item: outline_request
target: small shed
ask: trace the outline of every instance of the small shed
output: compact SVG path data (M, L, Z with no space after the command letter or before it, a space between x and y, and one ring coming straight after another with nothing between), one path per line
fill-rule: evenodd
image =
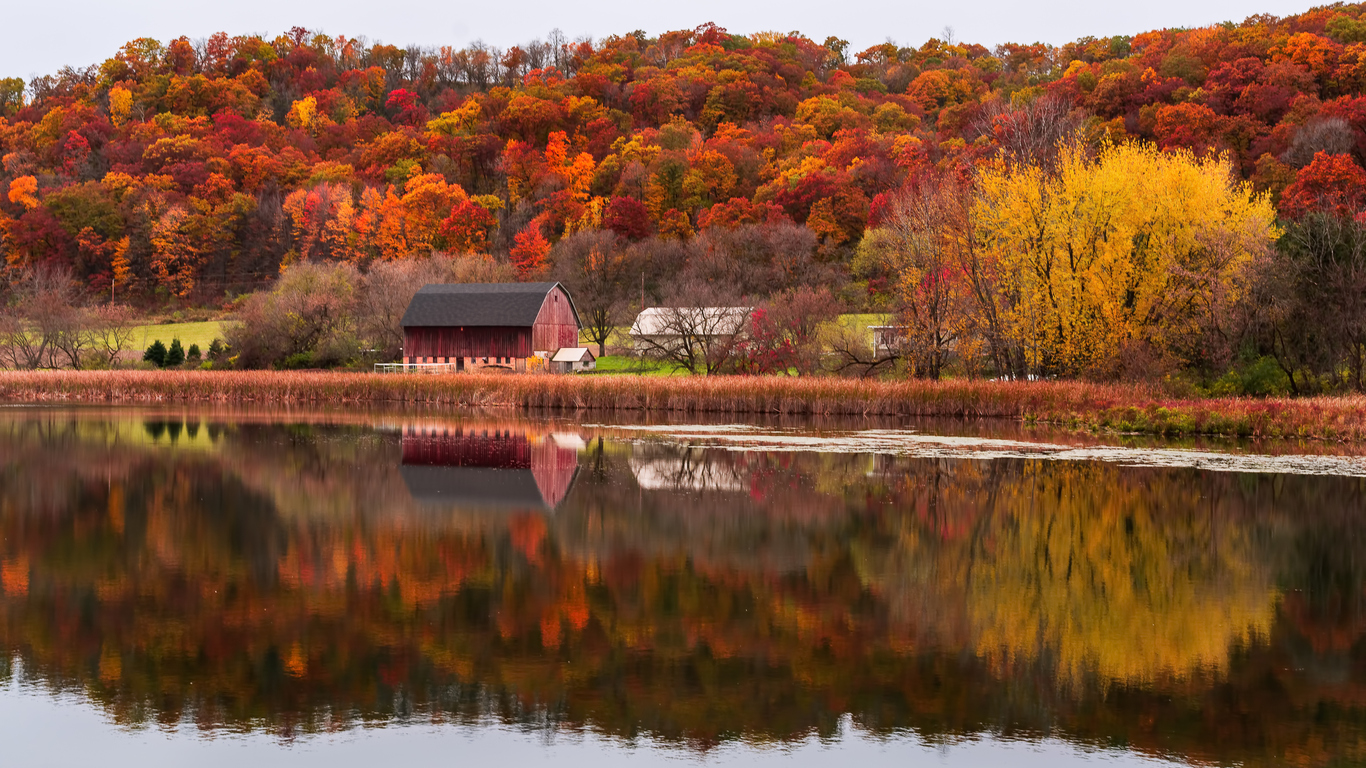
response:
M578 372L594 370L596 364L595 357L590 349L582 347L573 347L571 348L561 348L551 360L551 371L557 373Z
M400 323L404 332L403 364L408 365L448 365L454 370L498 369L526 371L530 359L548 360L561 349L576 346L581 325L569 292L558 282L502 284L429 284L420 289L410 303Z

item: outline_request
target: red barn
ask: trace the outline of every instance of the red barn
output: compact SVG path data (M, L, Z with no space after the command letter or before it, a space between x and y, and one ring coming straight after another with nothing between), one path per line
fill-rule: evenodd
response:
M499 284L428 284L414 296L401 321L405 339L403 354L405 364L448 364L459 370L490 368L526 371L528 359L535 357L547 362L560 348L578 346L580 322L569 293L558 282Z

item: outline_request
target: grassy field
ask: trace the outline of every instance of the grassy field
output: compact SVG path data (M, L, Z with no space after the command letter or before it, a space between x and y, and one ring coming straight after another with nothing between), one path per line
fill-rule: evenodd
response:
M141 325L134 328L134 344L141 357L141 352L158 339L169 347L173 338L179 338L184 349L188 351L191 344L197 344L203 354L207 354L208 347L215 338L223 339L223 323L219 321Z
M421 375L312 372L238 371L122 371L0 371L0 402L21 403L66 402L113 403L179 402L276 404L363 403L455 407L507 407L624 413L715 414L738 416L749 414L986 417L1060 426L1068 429L1168 435L1205 435L1326 440L1358 443L1366 440L1366 396L1299 398L1173 398L1154 387L1069 381L1001 382L974 380L885 382L825 377L647 377L616 375L583 376L472 374Z
M841 314L835 323L840 326L865 331L871 339L871 333L866 331L872 325L887 325L893 323L891 314L868 313L870 314Z
M609 355L597 359L595 374L628 374L652 376L686 375L686 371L670 363L654 360L640 358L633 355Z

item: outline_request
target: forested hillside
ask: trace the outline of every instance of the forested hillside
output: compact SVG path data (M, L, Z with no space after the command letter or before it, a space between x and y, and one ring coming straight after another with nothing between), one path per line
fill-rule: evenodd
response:
M520 276L612 271L599 280L654 303L687 286L758 298L807 285L829 285L846 310L912 311L907 324L935 326L915 369L939 375L939 355L970 334L985 369L1071 373L1124 368L1094 358L1117 322L1180 364L1221 365L1208 351L1166 349L1147 327L1163 322L1166 336L1230 335L1222 312L1252 294L1247 272L1290 223L1322 209L1347 222L1366 201L1366 5L1336 5L1281 19L1265 16L1201 29L1157 31L1071 43L982 45L933 38L917 48L888 44L853 52L842 40L772 32L739 37L711 24L652 37L640 32L572 42L559 34L515 48L406 49L295 29L276 38L214 36L204 41L135 39L102 63L32 80L0 80L0 248L10 269L63 265L91 292L150 305L220 304L233 294L262 288L295 262L348 262L360 269L432 253L486 254ZM1123 270L1076 276L1078 287L1107 280L1113 296L1036 308L1027 285L981 283L992 275L1021 274L1028 259L995 258L961 290L940 297L943 270L915 242L914 232L953 231L945 188L975 198L970 231L954 241L1011 243L1002 214L1021 199L1036 218L1088 174L1109 174L1121 190L1135 178L1184 179L1204 191L1168 211L1134 196L1134 216L1170 215L1123 230L1127 242L1147 242L1152 230L1190 229L1177 239L1205 255L1175 271L1197 276L1177 291L1182 308L1144 307L1145 292L1172 293L1169 281L1146 282L1128 253ZM997 226L981 238L983 177L998 179L991 207ZM1212 234L1196 224L1211 211L1231 212L1226 230ZM945 309L975 293L979 300L959 321ZM982 305L982 291L1015 297L1008 308ZM1045 343L1039 325L1068 326ZM1046 178L1063 186L1031 199ZM864 234L885 229L881 247ZM1020 337L1026 313L1032 340Z

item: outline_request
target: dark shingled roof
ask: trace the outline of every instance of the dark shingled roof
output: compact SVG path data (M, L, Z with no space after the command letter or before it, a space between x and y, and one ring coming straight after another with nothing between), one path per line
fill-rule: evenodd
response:
M420 503L448 506L512 510L550 509L531 469L503 469L460 467L418 466L400 465L400 474L412 497Z
M476 284L429 284L420 289L408 307L400 323L402 327L501 326L530 327L534 324L547 295L559 284L554 282L536 283ZM572 297L569 304L573 308Z

